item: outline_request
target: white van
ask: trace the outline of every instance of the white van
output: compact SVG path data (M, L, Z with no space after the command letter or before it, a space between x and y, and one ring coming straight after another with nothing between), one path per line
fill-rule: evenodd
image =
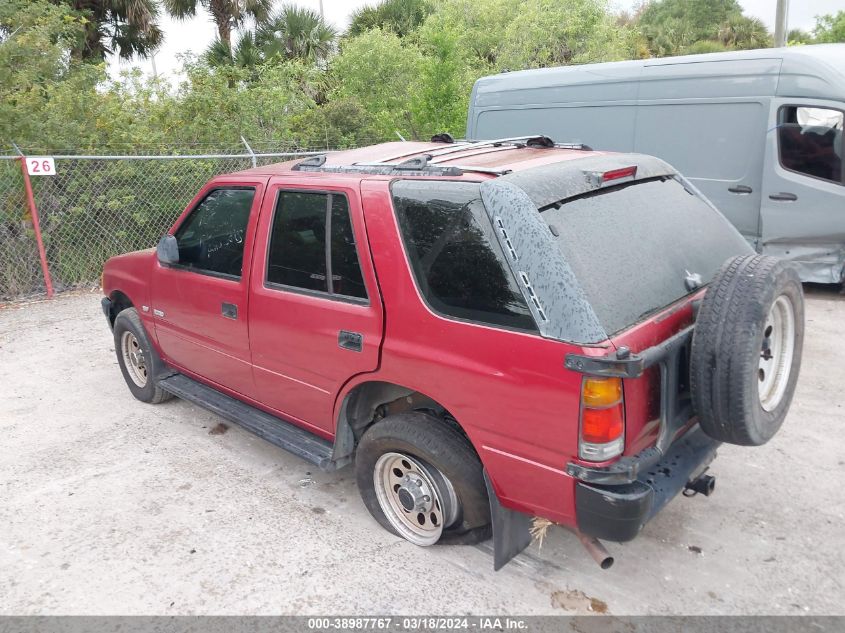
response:
M653 154L678 168L726 215L758 251L794 261L804 282L839 283L845 274L845 164L843 160L843 119L845 111L845 43L561 67L499 74L479 79L473 88L467 126L467 139L486 139L541 134L561 142L586 144L594 149Z

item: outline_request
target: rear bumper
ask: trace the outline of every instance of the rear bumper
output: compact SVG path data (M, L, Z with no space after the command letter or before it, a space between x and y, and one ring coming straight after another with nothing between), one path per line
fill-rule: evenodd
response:
M575 491L576 517L578 528L582 533L601 539L620 542L632 540L641 531L642 527L691 482L701 476L715 456L720 443L710 438L697 425L684 436L669 447L663 457L654 462L644 455L641 462L633 470L638 473L637 478L627 483L608 484L577 482Z

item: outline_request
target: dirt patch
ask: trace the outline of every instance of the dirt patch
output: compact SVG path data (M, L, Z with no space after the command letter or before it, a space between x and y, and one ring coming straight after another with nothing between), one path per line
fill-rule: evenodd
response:
M603 614L608 613L608 605L604 601L588 596L583 592L579 590L574 590L560 591L551 592L551 606L569 611L584 613L589 612Z
M209 431L209 435L220 435L224 434L229 430L229 426L224 423L219 423Z

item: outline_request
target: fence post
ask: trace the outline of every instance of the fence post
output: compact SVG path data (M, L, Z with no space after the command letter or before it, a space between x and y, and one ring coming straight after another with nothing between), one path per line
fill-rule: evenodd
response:
M47 297L52 298L54 294L52 283L47 261L46 254L41 232L38 212L36 206L32 187L26 164L25 155L19 158L23 176L27 200L38 247L41 266L46 285Z
M256 157L252 149L242 134L240 137L248 152L251 158L253 168L257 167L257 162Z

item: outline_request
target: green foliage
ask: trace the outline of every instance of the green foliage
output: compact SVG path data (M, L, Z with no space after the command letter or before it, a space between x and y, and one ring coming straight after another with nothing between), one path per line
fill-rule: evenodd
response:
M260 24L267 20L273 4L272 0L162 0L164 6L168 13L178 19L188 19L197 15L198 9L201 7L208 11L217 26L219 39L230 44L232 30L242 27L246 20L251 18Z
M81 18L84 30L72 45L73 55L80 59L92 61L102 61L108 53L118 54L120 58L128 59L135 55L146 57L158 47L163 40L163 33L156 21L159 14L158 0L87 0L83 2L76 0L50 0L56 5L65 7ZM43 4L40 0L36 0L36 6Z
M316 63L324 63L334 48L334 43L337 36L335 29L326 23L319 14L311 10L293 5L284 5L279 12L258 28L255 41L266 59L276 56L280 59L296 59Z
M645 6L636 25L647 41L649 50L655 56L675 55L768 47L772 46L772 36L760 19L744 16L737 0L658 0Z
M369 30L376 28L383 30L391 31L400 37L408 35L418 28L433 11L433 6L431 0L383 0L377 4L361 7L353 12L347 34L351 36L360 35Z
M412 102L418 89L418 83L423 63L423 55L419 48L412 44L403 45L399 37L392 33L377 28L348 39L342 43L340 52L330 66L332 81L335 86L330 98L352 98L359 102L369 116L373 133L383 138L395 138L395 132L399 131L403 136L417 138L417 132L412 115Z
M817 17L814 31L815 41L818 43L840 43L845 42L845 11L840 11L834 15L829 14L823 16Z
M791 46L807 44L813 43L813 35L801 29L793 29L788 32L787 39L788 45Z

